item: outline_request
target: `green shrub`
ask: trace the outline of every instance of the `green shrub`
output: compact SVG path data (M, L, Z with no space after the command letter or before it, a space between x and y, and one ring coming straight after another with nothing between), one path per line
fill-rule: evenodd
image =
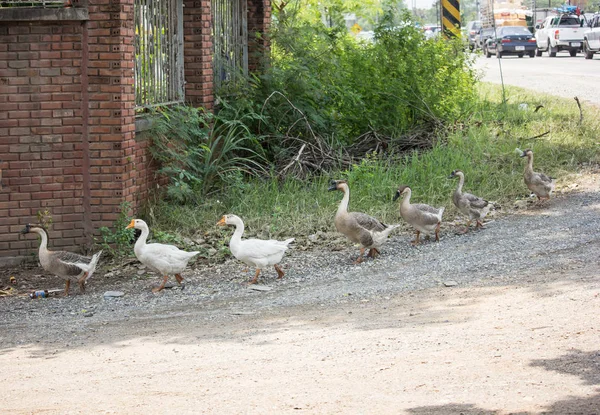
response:
M153 114L153 125L148 134L151 140L150 151L152 155L160 164L159 174L166 175L170 180L166 195L178 203L192 202L221 187L223 183L240 174L254 175L264 171L265 167L259 136L252 133L248 127L258 116L252 113L243 114L232 109L227 113L232 117L228 118L206 112L201 109L185 106L177 106L160 110Z

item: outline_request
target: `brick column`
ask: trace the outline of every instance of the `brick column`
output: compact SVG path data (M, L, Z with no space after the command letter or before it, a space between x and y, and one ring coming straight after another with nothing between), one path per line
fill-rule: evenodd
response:
M210 0L184 0L184 63L186 84L185 89L186 102L197 107L203 107L209 110L213 108L214 100L213 69L212 59L213 53L213 45L211 33L212 22Z
M96 231L101 226L111 227L117 218L120 211L120 204L125 200L136 204L135 193L135 123L134 108L135 104L134 87L134 0L98 0L89 5L88 39L89 45L88 67L89 117L88 121L89 161L89 219Z
M268 33L270 27L271 17L271 5L270 0L247 0L248 10L248 68L250 72L258 72L262 70L262 66L268 56L270 44ZM257 32L261 36L256 36Z

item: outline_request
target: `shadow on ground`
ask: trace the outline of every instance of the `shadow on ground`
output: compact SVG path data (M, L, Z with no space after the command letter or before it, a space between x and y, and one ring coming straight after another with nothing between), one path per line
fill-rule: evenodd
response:
M600 351L588 351L574 350L569 353L554 359L539 359L531 361L530 366L542 368L549 371L555 371L566 375L579 376L587 385L600 385ZM509 415L600 415L600 389L597 389L597 393L591 396L577 397L572 397L558 401L536 412L510 412ZM409 410L409 414L420 415L496 415L508 413L500 409L496 410L485 409L472 404L458 404L452 403L447 405L415 407Z

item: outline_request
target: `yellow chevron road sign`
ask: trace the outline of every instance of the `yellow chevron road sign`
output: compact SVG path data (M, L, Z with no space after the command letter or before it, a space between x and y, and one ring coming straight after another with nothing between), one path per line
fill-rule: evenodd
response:
M446 38L459 37L460 35L460 7L459 0L441 0L442 18L442 27L443 33Z

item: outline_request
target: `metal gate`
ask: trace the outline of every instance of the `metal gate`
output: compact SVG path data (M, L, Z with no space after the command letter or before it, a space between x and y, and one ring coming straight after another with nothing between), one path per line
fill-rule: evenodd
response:
M135 101L137 109L183 102L184 98L183 30L183 0L135 0L134 18L135 24Z
M248 40L247 17L247 0L213 0L212 6L214 50L213 61L215 90L227 83L234 82L238 76L247 74L248 70Z

